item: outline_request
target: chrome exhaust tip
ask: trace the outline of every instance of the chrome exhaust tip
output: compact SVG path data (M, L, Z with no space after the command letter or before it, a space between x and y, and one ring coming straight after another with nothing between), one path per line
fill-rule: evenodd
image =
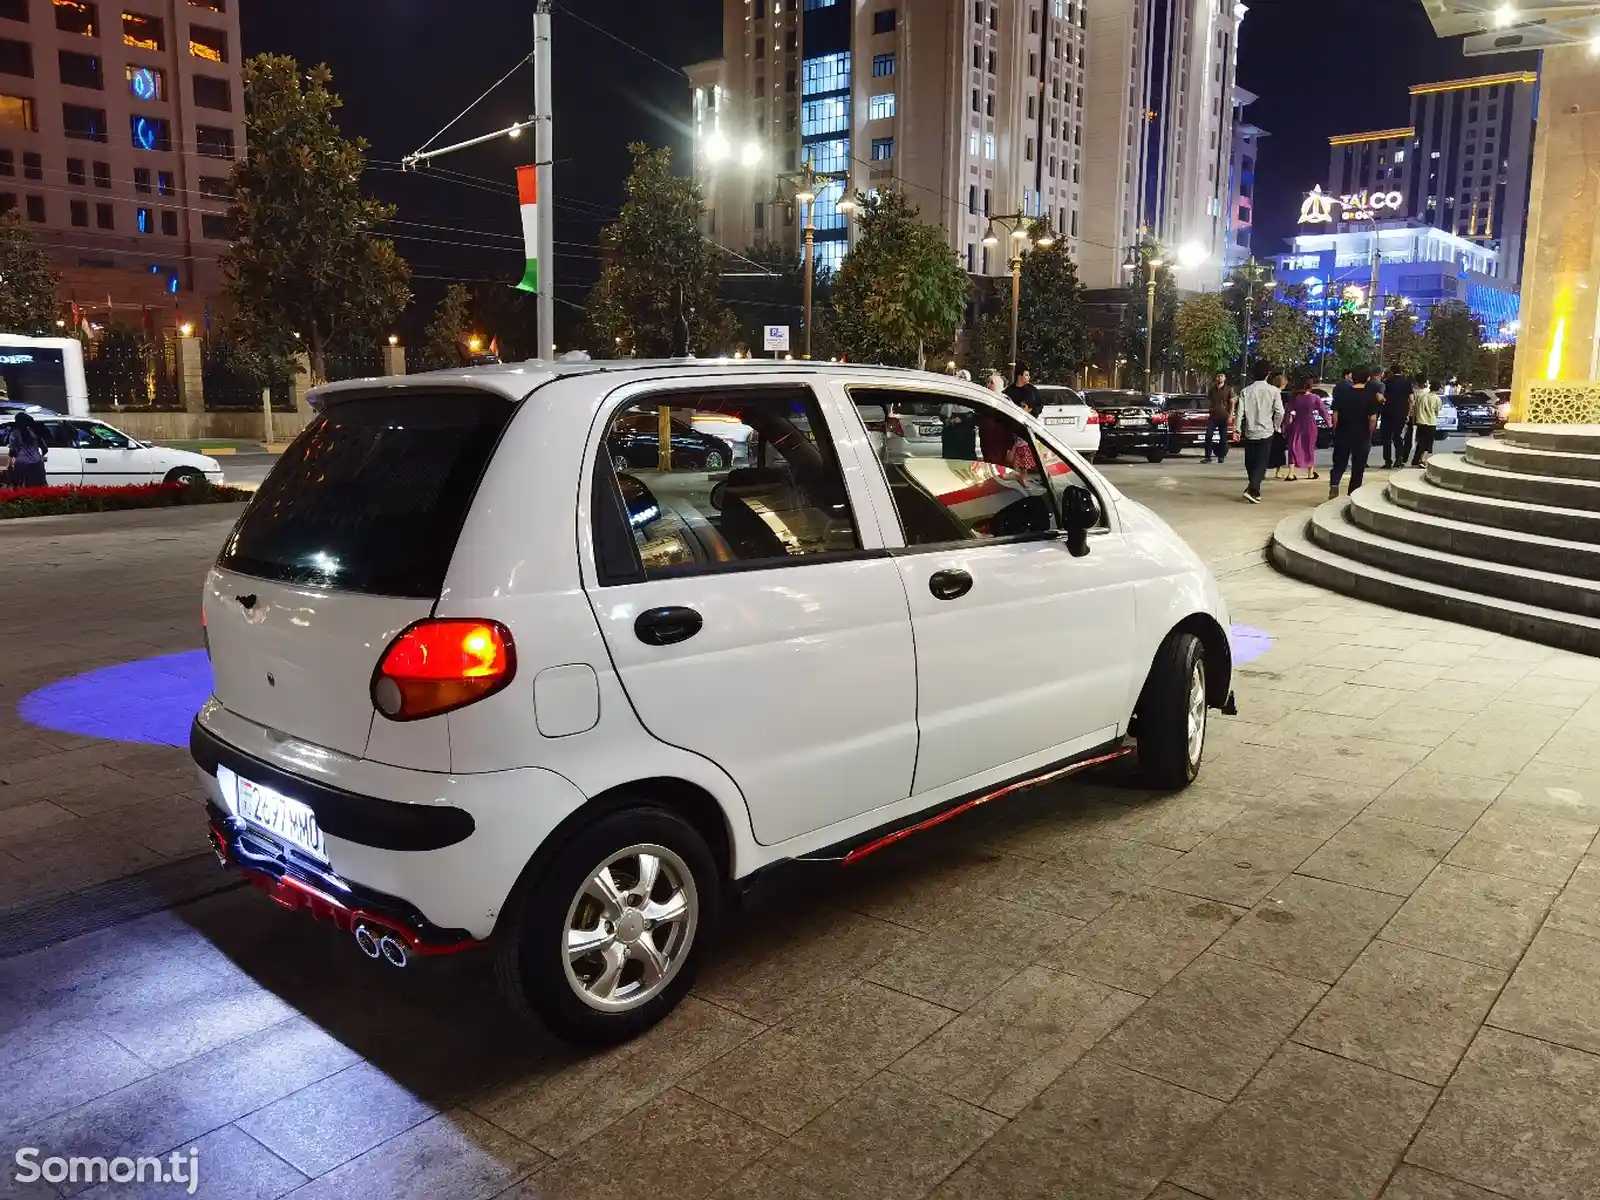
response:
M403 968L407 966L409 958L409 950L403 942L386 934L379 943L380 950L384 959L397 968Z
M368 957L374 959L378 958L382 952L380 942L366 925L362 924L356 926L354 933L355 940L362 953Z

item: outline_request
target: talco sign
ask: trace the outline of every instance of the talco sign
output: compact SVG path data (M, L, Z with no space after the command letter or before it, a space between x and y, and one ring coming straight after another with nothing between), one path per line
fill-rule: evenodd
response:
M1334 223L1332 209L1336 203L1341 210L1340 221L1368 221L1378 219L1387 209L1398 215L1404 204L1404 195L1398 191L1364 191L1336 196L1323 193L1319 184L1305 197L1298 223L1304 225Z

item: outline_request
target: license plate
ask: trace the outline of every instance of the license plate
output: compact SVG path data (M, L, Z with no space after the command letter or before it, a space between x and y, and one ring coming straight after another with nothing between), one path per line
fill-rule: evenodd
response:
M1047 425L1073 425L1077 424L1077 419L1070 417L1047 417L1044 422Z
M1126 425L1148 425L1148 419L1143 417L1136 417L1126 416L1119 419L1119 423Z
M927 437L936 437L941 435L943 430L942 425L920 425L916 427L920 436Z
M327 855L323 836L312 809L303 803L240 777L237 782L238 794L237 814L248 822L326 862Z

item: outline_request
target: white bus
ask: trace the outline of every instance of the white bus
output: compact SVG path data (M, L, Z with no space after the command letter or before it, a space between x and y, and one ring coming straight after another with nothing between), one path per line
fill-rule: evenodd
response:
M89 416L89 401L81 343L71 338L47 338L0 334L0 379L5 385L0 391L0 405L35 405L64 415Z

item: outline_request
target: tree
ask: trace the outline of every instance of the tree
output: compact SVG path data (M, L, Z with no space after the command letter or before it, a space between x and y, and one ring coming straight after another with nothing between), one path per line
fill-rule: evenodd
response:
M1122 320L1122 352L1127 361L1127 383L1133 387L1150 387L1144 367L1147 348L1146 333L1149 283L1152 272L1151 264L1160 254L1160 247L1153 243L1146 243L1139 248L1138 264L1129 285L1129 298ZM1179 365L1175 332L1177 292L1170 265L1164 264L1153 269L1156 282L1154 336L1150 346L1151 371L1158 374Z
M770 241L726 262L720 293L738 330L733 349L762 355L764 327L770 323L789 326L793 351L798 354L803 345L804 275L802 259L783 244ZM827 358L837 353L826 333L834 272L824 268L814 273L812 349L813 358Z
M1512 380L1516 347L1515 342L1494 345L1486 344L1480 348L1475 357L1471 377L1472 382L1484 388L1509 388Z
M1329 374L1336 377L1344 372L1375 365L1377 361L1377 350L1369 319L1366 315L1352 311L1342 311L1337 314L1331 340Z
M1277 303L1272 265L1252 258L1234 267L1224 282L1222 293L1240 336L1242 350L1245 355L1267 361L1275 366L1279 364L1261 350L1260 343L1271 322ZM1247 360L1245 374L1249 374Z
M1315 352L1317 343L1316 321L1309 309L1309 297L1305 285L1289 285L1280 288L1269 297L1264 322L1255 327L1255 346L1258 359L1286 372L1309 363Z
M1238 357L1240 350L1240 335L1233 322L1232 316L1222 298L1217 293L1202 293L1185 301L1178 307L1175 318L1175 337L1186 369L1207 376L1228 370Z
M1083 286L1065 241L1059 237L1048 246L1034 248L1022 257L1019 305L1018 342L1019 365L1025 365L1036 382L1068 384L1076 382L1079 371L1090 361L1091 349ZM1001 294L1009 327L1010 280Z
M1482 330L1468 306L1460 300L1446 300L1435 304L1430 313L1423 337L1427 368L1432 377L1442 380L1469 377L1478 351L1482 344Z
M609 260L590 295L588 314L597 354L611 356L620 353L651 357L727 351L737 334L726 321L718 293L724 254L700 233L704 203L698 187L692 180L673 174L671 149L630 144L634 164L626 186L626 200L616 221L602 232L602 247Z
M1415 378L1427 374L1427 363L1423 336L1417 328L1415 315L1409 307L1401 307L1389 316L1384 327L1383 350L1383 365L1387 370Z
M377 228L393 217L396 209L363 196L360 185L367 146L363 139L346 139L333 117L343 102L330 88L331 73L322 65L304 74L294 58L264 54L251 58L244 66L247 156L235 167L232 179L235 197L230 213L236 239L223 259L240 332L260 350L291 353L297 336L310 351L313 381L324 380L327 354L367 346L386 334L410 300L409 270L390 240L376 235Z
M45 252L23 225L15 209L0 214L0 332L37 335L53 328L57 310L56 293L58 278Z
M479 333L489 342L498 341L502 361L520 361L537 357L538 351L536 297L507 284L482 282L471 287L470 309Z
M462 347L470 333L472 321L472 297L468 287L455 282L449 286L425 331L422 352L422 363L424 370L463 366Z
M919 221L916 209L898 189L886 189L869 196L856 196L861 230L855 249L846 257L833 283L833 321L842 350L851 360L923 367L930 352L942 356L953 347L955 332L968 300L969 281L941 229Z

